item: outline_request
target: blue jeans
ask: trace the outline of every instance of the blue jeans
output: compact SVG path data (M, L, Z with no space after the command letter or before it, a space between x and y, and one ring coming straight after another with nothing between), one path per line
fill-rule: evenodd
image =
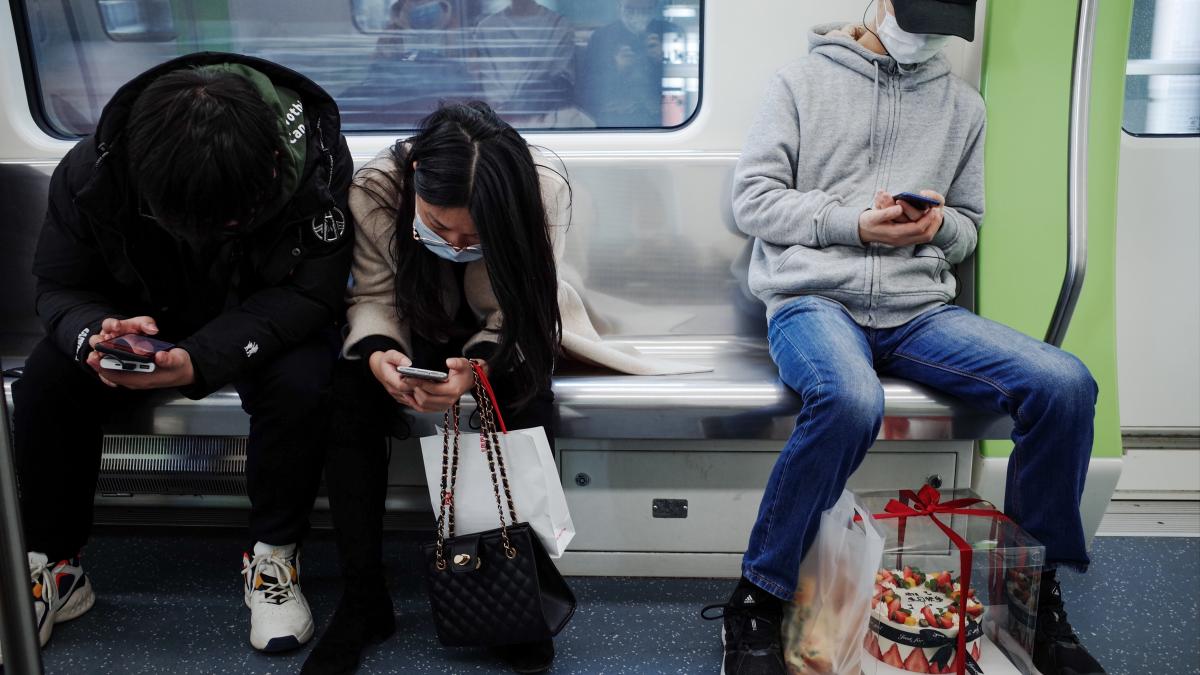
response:
M1009 462L1004 511L1046 547L1047 562L1083 569L1089 564L1079 507L1091 453L1097 385L1084 364L1072 355L961 308L949 305L933 309L894 329L860 328L839 303L816 296L803 296L779 309L769 323L770 352L784 383L800 395L804 404L794 429L771 474L743 562L743 574L761 588L781 598L790 600L795 588L800 561L816 536L821 513L832 507L877 436L883 419L885 397L877 374L895 376L928 385L981 408L1009 414L1014 420L1014 450Z

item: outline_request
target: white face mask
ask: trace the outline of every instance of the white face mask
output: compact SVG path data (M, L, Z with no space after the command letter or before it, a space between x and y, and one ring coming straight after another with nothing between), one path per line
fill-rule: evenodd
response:
M901 28L892 14L885 12L885 17L878 27L878 37L893 58L898 62L904 64L916 64L923 63L934 57L942 50L949 40L950 36L926 34L916 34L905 31Z

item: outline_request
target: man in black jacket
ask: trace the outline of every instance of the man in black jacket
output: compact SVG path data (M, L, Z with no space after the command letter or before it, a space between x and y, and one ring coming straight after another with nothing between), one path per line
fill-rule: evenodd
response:
M91 607L95 596L78 560L91 528L93 499L101 454L101 425L110 413L137 403L149 390L175 389L196 400L233 384L251 421L246 467L253 549L244 555L245 601L251 609L251 642L258 650L279 651L299 646L313 635L312 617L298 584L296 546L306 531L321 472L326 404L352 250L352 225L346 200L353 167L333 99L309 79L270 62L231 54L204 53L181 57L150 70L122 87L105 108L94 136L81 140L60 163L51 180L48 210L32 268L38 279L37 309L49 336L34 349L14 390L16 452L36 614L43 645L55 622L75 618ZM153 373L106 369L96 344L131 332L173 342L178 346L156 355Z

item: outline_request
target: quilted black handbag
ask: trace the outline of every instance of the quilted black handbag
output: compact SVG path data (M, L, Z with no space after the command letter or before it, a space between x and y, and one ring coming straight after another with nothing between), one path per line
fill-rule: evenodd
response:
M437 539L422 546L426 562L427 589L439 640L446 646L495 646L546 640L560 633L575 612L576 599L529 525L518 522L497 432L507 433L485 373L474 363L476 397L481 425L480 448L487 458L493 484L500 525L498 529L456 536L454 521L454 489L459 457L459 404L444 414L441 494ZM507 525L501 489L507 499Z

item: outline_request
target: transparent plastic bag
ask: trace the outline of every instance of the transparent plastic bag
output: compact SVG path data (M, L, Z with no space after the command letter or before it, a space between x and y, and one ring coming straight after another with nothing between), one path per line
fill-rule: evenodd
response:
M785 613L783 632L785 658L791 675L858 675L861 671L862 645L868 626L875 577L883 555L884 539L869 513L849 490L844 490L837 503L822 515L817 537L801 564L796 594Z

